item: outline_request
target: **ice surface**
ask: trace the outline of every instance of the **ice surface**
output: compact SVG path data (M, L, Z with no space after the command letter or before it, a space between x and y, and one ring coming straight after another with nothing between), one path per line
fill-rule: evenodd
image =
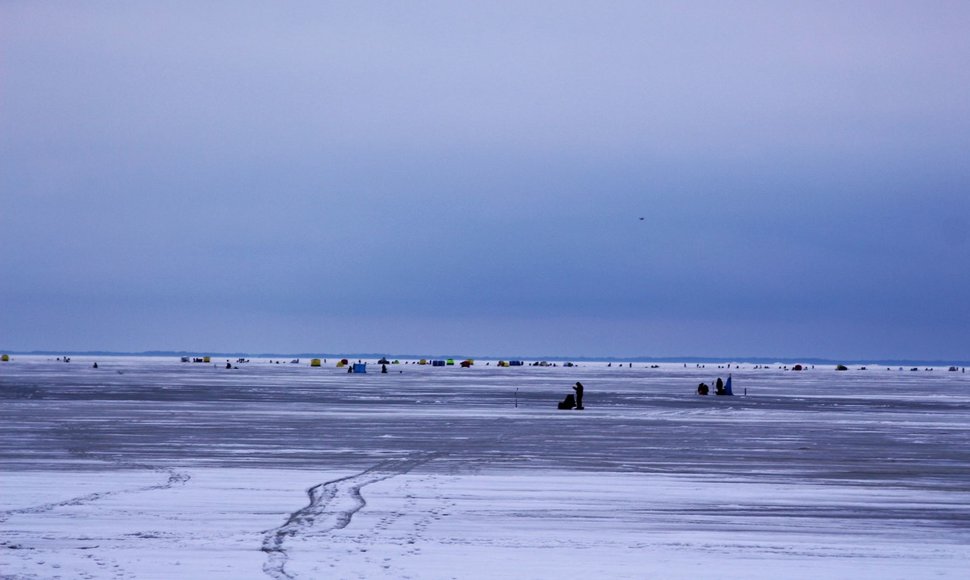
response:
M875 368L839 372L823 367L804 371L665 364L656 369L588 363L572 368L475 366L471 368L389 365L389 373L347 374L345 370L253 361L235 370L158 358L110 358L57 362L44 357L19 357L0 365L0 576L7 578L877 578L967 577L970 560L970 377L960 372ZM696 385L733 372L735 397L695 396ZM585 411L558 411L556 406L577 379L585 384Z

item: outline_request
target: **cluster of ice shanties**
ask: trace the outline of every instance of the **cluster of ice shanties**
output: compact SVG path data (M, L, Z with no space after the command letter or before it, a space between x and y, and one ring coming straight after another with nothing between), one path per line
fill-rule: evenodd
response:
M387 373L350 374L341 369L255 360L232 369L159 358L101 358L75 357L69 364L44 357L16 357L0 366L0 578L368 578L879 578L970 578L970 373L874 367L837 372L829 367L795 372L772 368L632 364L579 363L577 367L502 367L478 361L472 368L389 365ZM696 396L696 386L733 373L734 397ZM578 380L585 385L585 411L559 411L555 406Z

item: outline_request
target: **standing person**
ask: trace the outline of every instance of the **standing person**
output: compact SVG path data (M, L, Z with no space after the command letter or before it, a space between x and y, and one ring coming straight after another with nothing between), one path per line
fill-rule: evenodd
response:
M584 410L583 403L583 396L584 388L581 382L576 382L575 386L572 387L576 394L576 409Z
M724 384L723 380L719 377L717 377L715 385L715 395L725 395Z

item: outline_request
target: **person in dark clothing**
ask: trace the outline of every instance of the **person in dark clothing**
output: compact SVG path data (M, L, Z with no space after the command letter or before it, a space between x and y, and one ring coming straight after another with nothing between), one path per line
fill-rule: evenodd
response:
M386 364L382 364L381 368L381 372L382 374L386 374L387 372L387 368Z
M576 394L576 409L583 409L583 396L584 388L581 382L576 382L575 386L572 387Z
M718 377L715 384L715 395L726 395L726 392L724 388L724 384L722 378Z
M709 388L707 384L702 382L698 385L697 390L697 394L700 395L705 395L705 396L709 394Z

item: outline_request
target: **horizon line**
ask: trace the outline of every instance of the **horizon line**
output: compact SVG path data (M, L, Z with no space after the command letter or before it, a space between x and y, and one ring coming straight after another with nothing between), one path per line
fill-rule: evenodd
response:
M774 363L791 364L803 363L814 364L841 364L922 365L942 366L947 365L970 366L969 360L925 359L855 358L836 359L824 357L760 356L648 356L644 355L626 356L522 356L465 355L451 354L420 355L384 352L330 353L322 352L266 353L239 351L234 352L149 350L136 352L132 351L91 350L84 351L68 349L64 350L0 351L5 354L27 356L54 356L61 355L84 356L144 356L148 357L183 356L216 356L270 358L358 358L436 359L509 360L557 361L685 363L728 363L747 362L757 364L770 364Z

